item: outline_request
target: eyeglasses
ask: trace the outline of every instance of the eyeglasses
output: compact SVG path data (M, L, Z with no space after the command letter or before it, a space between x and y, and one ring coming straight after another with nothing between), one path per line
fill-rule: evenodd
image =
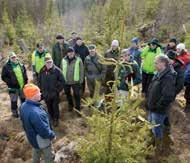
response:
M53 62L54 61L46 61L47 64L49 64Z
M11 59L13 59L18 58L16 56L12 56Z

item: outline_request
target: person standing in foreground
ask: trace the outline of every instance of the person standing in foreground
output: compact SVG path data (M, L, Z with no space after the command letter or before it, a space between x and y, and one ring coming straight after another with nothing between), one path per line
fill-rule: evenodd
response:
M61 71L58 67L54 65L52 58L50 54L49 55L47 54L45 58L45 65L41 70L39 74L38 81L39 88L41 89L43 99L45 100L48 109L48 113L50 114L51 121L53 122L53 126L56 127L58 126L59 122L60 115L59 110L59 100L60 102L59 95L62 90L63 90L65 82Z
M52 145L51 141L56 138L54 132L51 128L49 120L48 115L45 110L41 105L39 102L41 99L41 95L40 90L36 85L32 84L26 84L24 87L23 91L26 98L26 100L22 105L20 111L20 116L25 133L30 144L32 145L33 149L33 163L40 163L40 159L42 154L44 155L44 159L45 163L53 163L54 158L54 154L52 149Z
M147 99L147 108L149 112L149 116L148 118L151 123L158 126L153 127L152 131L154 135L156 144L161 145L162 143L164 132L164 122L169 112L170 104L172 103L175 96L176 91L175 87L176 79L176 72L171 69L168 57L163 55L158 55L155 59L155 67L157 72L158 73L154 75L152 82L151 82L148 90Z
M25 66L23 64L22 65L17 57L17 56L14 52L10 52L9 54L9 58L7 62L3 67L1 77L3 81L7 84L9 92L11 102L11 106L12 116L18 118L18 108L17 104L18 98L19 97L22 104L25 100L25 98L22 90L24 86L28 81L28 79Z
M62 71L65 81L65 93L67 97L68 103L69 111L72 111L74 106L74 105L71 93L71 88L72 88L74 96L75 102L76 107L75 107L79 112L81 108L81 88L84 78L84 69L82 61L80 58L81 57L77 57L73 48L71 46L69 49L68 47L67 55L62 61Z

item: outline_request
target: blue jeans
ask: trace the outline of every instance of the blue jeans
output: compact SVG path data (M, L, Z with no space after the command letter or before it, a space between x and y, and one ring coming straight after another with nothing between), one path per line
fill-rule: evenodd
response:
M154 125L159 125L153 128L152 127L152 131L156 139L157 138L162 139L164 134L163 135L164 129L164 121L166 118L167 117L166 114L161 114L155 113L150 111L148 117L149 122L150 122Z

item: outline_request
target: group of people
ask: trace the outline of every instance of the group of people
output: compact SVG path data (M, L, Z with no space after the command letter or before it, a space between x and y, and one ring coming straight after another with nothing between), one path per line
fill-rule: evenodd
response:
M1 78L8 86L11 104L11 109L13 117L19 117L17 102L19 97L22 104L20 110L20 117L28 139L34 148L34 160L38 162L42 151L45 156L45 160L51 160L53 157L51 146L51 140L55 138L55 134L52 129L51 124L56 128L59 124L60 115L59 110L60 97L65 92L68 104L68 111L73 111L74 108L79 111L81 110L81 99L85 91L86 82L90 93L90 97L93 97L95 91L96 81L100 82L103 87L99 93L106 94L110 93L112 85L106 84L110 81L116 80L116 74L118 81L118 92L122 97L127 98L129 87L128 83L132 81L133 85L138 85L142 84L142 93L146 100L146 106L149 114L148 118L150 122L157 125L152 130L155 138L161 140L164 133L164 125L169 125L169 109L171 104L183 88L186 87L185 94L186 103L185 112L190 112L190 55L187 51L183 43L178 44L176 38L171 38L167 46L164 49L156 38L148 42L147 46L142 49L140 46L140 39L137 37L132 38L130 47L122 50L119 47L119 40L112 40L110 49L105 52L104 57L106 59L114 58L113 59L122 61L122 65L119 70L118 74L114 73L115 65L105 65L100 61L100 57L94 44L86 46L82 38L77 35L74 31L72 34L73 38L67 43L63 35L60 34L56 36L57 43L52 48L51 53L46 50L44 44L38 43L35 50L32 55L32 63L33 81L36 85L28 83L28 79L25 67L14 52L9 52L9 58L2 70ZM39 102L42 98L47 106L48 115Z

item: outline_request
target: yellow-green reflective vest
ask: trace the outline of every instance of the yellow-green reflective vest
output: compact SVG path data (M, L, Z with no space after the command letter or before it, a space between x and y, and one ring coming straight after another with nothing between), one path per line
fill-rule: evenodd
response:
M80 62L82 60L78 57L77 57L75 62L74 71L74 81L77 82L80 80ZM67 82L67 77L66 79L67 73L68 61L65 59L63 59L62 62L62 72L65 79Z
M33 55L32 53L32 65L35 66L35 70L38 74L39 73L41 69L41 67L42 69L45 64L45 57L47 53L46 51L43 53L41 57L39 55L37 51L34 51Z

